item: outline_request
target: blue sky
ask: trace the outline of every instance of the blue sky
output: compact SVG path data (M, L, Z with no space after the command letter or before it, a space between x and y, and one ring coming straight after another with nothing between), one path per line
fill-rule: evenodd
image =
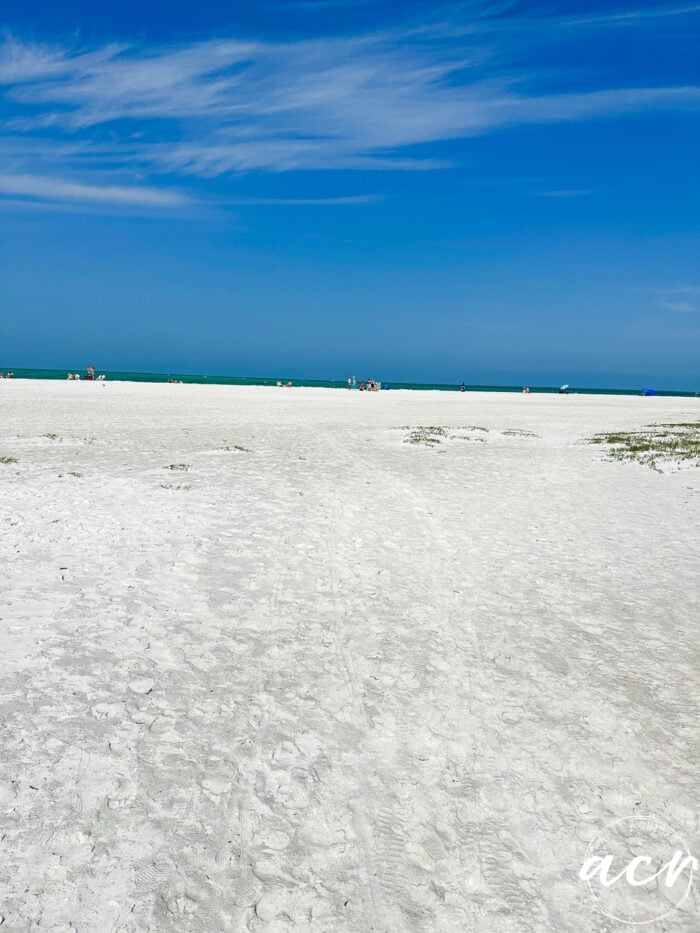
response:
M224 4L207 0L109 4L4 0L0 55L0 281L2 365L218 373L343 379L349 372L392 380L700 388L700 130L700 4L447 3L310 0Z

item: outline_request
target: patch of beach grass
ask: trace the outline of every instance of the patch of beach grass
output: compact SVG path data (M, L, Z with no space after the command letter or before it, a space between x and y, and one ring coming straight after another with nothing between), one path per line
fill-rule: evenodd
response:
M0 463L5 464L13 464L18 462L18 459L15 457L6 455L0 457Z
M447 430L439 426L419 426L410 429L408 434L404 439L404 443L408 443L416 445L421 445L431 446L442 443L441 439L447 436Z
M658 471L663 464L677 464L687 466L700 466L700 422L683 422L679 423L655 424L638 431L621 431L600 433L591 437L589 443L607 446L609 459L624 462L638 462Z
M173 471L179 471L184 472L189 471L191 465L184 463L173 463L164 468Z
M480 436L489 433L489 429L483 426L471 425L455 428L448 428L441 426L430 426L421 425L414 427L404 426L400 429L408 432L404 439L404 443L433 447L442 443L445 439L455 441L475 441L484 442L486 437ZM463 431L467 434L453 433L457 431Z
M687 429L700 430L700 421L696 422L689 422L667 423L660 423L652 425L652 427L659 428Z
M464 441L474 443L485 443L487 438L475 432L471 432L466 434L454 434L450 435L450 440Z

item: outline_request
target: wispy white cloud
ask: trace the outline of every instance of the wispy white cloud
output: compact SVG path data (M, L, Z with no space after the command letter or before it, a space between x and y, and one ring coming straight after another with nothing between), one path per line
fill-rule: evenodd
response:
M700 313L700 286L688 284L680 284L670 287L651 289L652 293L657 296L656 306L664 310L682 313Z
M578 16L570 16L563 19L570 25L603 25L628 22L632 23L639 20L661 19L669 17L676 17L695 13L700 11L700 4L687 4L685 5L677 5L650 7L640 7L616 10L612 9L607 13Z
M116 127L122 141L133 142L132 132L140 131L140 154L144 161L177 172L207 175L255 169L279 171L309 168L365 167L376 158L382 167L412 168L417 160L398 153L407 147L465 137L512 124L572 121L641 111L650 108L699 108L700 87L619 88L567 94L523 94L512 79L489 77L482 69L484 50L461 47L459 52L371 36L358 38L279 44L216 40L155 49L110 46L87 52L54 47L22 46L13 39L0 53L0 81L18 113L8 121L15 132L47 130L70 134Z
M700 303L695 303L688 301L675 301L663 300L658 303L659 307L671 311L685 313L700 313Z
M384 199L379 195L358 195L357 196L312 198L253 198L255 197L229 199L226 203L237 206L326 206L349 205L360 205L376 203Z
M53 45L22 41L9 34L5 34L0 50L0 84L10 85L59 78L67 74L99 68L102 62L108 61L127 47L114 44L108 44L90 51L77 51L70 46Z
M471 3L463 8L477 10L477 22L467 22L450 34L438 25L366 35L282 43L220 39L161 46L113 43L86 48L57 43L26 42L11 36L0 42L0 84L7 105L3 127L10 138L0 145L0 168L5 179L44 178L59 174L52 197L69 200L82 185L82 199L140 203L159 194L173 207L183 203L183 195L164 190L152 179L165 175L202 179L254 171L273 172L332 169L433 170L450 166L450 159L437 157L429 147L510 126L591 120L660 109L700 109L700 86L610 87L556 93L531 74L525 76L500 65L491 34L494 20L488 20L493 4ZM323 203L357 203L339 195ZM573 196L572 192L542 192L543 197ZM94 174L88 179L65 181L87 170ZM144 187L123 181L151 179ZM104 173L103 183L93 179L98 170Z
M331 10L336 8L366 6L373 4L376 0L290 0L279 0L278 7L283 9L287 12L298 10L313 10L322 11L327 9Z
M524 4L509 0L490 2L486 0L471 0L461 3L455 2L433 6L433 14L429 21L413 28L413 34L453 37L467 35L496 36L505 35L509 37L530 35L556 41L566 37L567 32L585 33L616 29L643 28L655 22L666 20L672 22L700 13L700 3L652 6L610 6L603 12L573 12L564 4L548 4L538 10L535 4Z
M0 174L0 196L21 197L42 200L142 206L160 208L184 205L190 201L183 194L163 188L89 184L54 177L23 174Z
M586 189L561 189L559 190L548 190L536 192L536 197L553 198L564 198L562 199L582 197L588 195L590 192Z

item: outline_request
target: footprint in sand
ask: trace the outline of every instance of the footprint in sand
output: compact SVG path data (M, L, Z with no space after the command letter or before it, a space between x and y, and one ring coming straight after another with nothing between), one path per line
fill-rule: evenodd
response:
M181 878L171 881L161 892L160 896L165 905L167 911L172 917L183 918L196 912L200 902L205 898L205 891L198 886L192 879Z
M53 839L52 846L53 853L59 856L62 867L72 870L78 869L89 863L92 858L95 847L90 834L79 831L69 833L59 834Z
M167 898L167 895L161 895L165 903L166 912L175 918L182 918L192 914L197 910L198 904L188 894L180 894L173 897Z
M135 882L136 886L140 891L149 892L166 885L169 879L176 874L176 869L174 863L166 856L159 856L143 865L135 872Z
M110 720L120 718L124 715L124 707L122 703L98 703L92 709L92 714L95 719L102 720Z
M157 735L161 735L167 738L167 734L173 732L176 721L175 717L165 716L157 716L149 727L150 732Z
M156 716L143 709L134 709L129 712L129 716L132 722L137 724L150 726L155 722Z
M128 683L129 690L138 695L146 695L152 692L154 686L154 682L152 679L145 677L138 677Z
M127 778L121 778L118 783L116 788L108 795L107 801L110 809L124 809L131 806L136 796L136 790L135 786L131 780Z
M281 851L288 847L290 843L290 836L282 831L272 830L263 830L258 837L260 844L266 848L275 851Z
M234 880L230 890L230 897L233 904L240 908L249 908L254 907L261 895L263 886L252 874L248 869L243 874Z
M220 796L228 792L231 788L231 782L223 778L212 775L202 778L201 785L205 792L215 797Z
M266 893L259 899L255 905L255 912L258 918L263 921L272 921L282 913L286 904L289 900L289 894L284 888L276 888L271 891Z

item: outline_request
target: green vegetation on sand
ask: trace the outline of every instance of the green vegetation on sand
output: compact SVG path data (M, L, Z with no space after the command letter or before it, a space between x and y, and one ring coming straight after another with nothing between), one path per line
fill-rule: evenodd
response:
M590 439L590 443L607 445L610 459L622 461L635 461L655 469L661 464L674 462L694 466L700 466L700 422L686 422L682 423L656 424L638 431L600 433Z

